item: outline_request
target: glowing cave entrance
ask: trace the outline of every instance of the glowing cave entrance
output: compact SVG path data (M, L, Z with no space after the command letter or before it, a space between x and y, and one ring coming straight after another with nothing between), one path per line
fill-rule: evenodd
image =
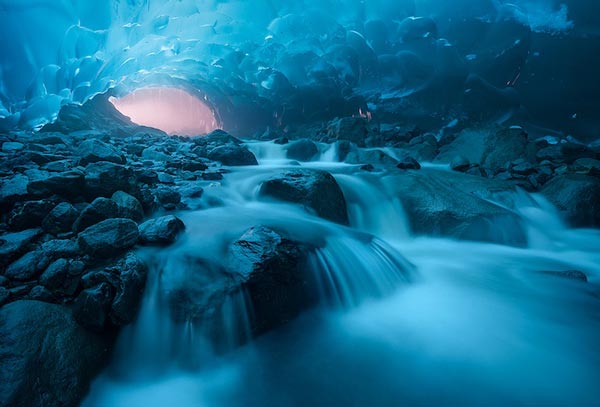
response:
M120 98L111 97L109 100L119 112L128 117L136 124L159 129L171 135L194 136L208 133L219 128L219 124L212 109L200 99L179 88L167 87L149 87L137 89L132 93Z

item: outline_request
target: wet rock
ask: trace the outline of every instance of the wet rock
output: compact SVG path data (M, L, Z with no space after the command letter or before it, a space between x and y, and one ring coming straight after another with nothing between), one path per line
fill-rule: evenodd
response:
M224 165L229 166L239 166L258 165L255 155L245 147L233 144L230 144L217 147L209 151L208 156L209 159L220 162Z
M367 137L369 133L368 122L365 118L359 117L345 117L332 121L327 128L327 135L331 138L337 140L344 140L355 143L360 146L364 146Z
M451 237L467 240L484 241L516 246L523 246L528 242L520 217L511 211L490 202L497 194L512 193L515 189L514 185L500 181L466 175L456 172L450 172L422 169L421 171L399 172L395 177L394 188L407 215L412 232L416 234Z
M531 163L527 162L524 162L519 164L512 167L511 171L516 174L523 175L529 175L535 172L536 171L534 167Z
M180 233L182 233L185 229L184 223L177 217L170 215L154 219L149 220L140 225L139 229L140 231L140 242L147 244L151 244L166 245L174 243Z
M41 276L39 280L41 284L52 292L62 295L71 296L76 292L79 282L80 277L85 267L84 263L80 261L72 261L62 258L55 261L49 265Z
M112 323L117 326L122 326L133 322L139 310L147 278L147 267L134 253L128 253L124 258L120 260L114 268L114 273L119 275L119 283L117 287L116 294L110 308L110 319Z
M29 197L28 186L29 182L29 178L22 174L17 174L0 180L0 208L4 208L9 207L16 202L24 200Z
M119 215L119 209L117 203L109 198L100 197L95 199L92 203L85 208L83 210L73 225L73 230L78 233L93 225L110 218L117 218Z
M263 183L260 188L259 195L266 197L270 197L289 202L300 204L314 212L317 215L325 219L342 224L348 224L348 219L346 203L342 192L334 177L330 174L323 171L299 169L284 171Z
M50 262L50 258L43 252L38 250L27 253L23 256L8 266L5 273L5 276L12 280L25 281L31 280L43 272Z
M124 155L114 147L97 139L89 139L82 142L76 152L76 154L80 157L79 161L79 165L85 166L88 164L103 161L119 164L124 164L126 160Z
M88 331L75 323L69 310L63 306L35 301L17 301L0 308L0 406L38 406L57 407L78 405L88 391L92 379L106 364L113 338L99 336Z
M572 170L577 173L587 174L598 177L600 176L600 160L589 158L580 158L575 161L572 165Z
M129 219L116 218L106 220L88 228L79 234L78 241L80 247L84 253L93 257L113 257L135 245L138 239L139 234L137 224L133 221Z
M111 199L117 204L119 217L131 219L135 221L140 221L144 218L144 213L143 208L141 204L136 198L125 192L121 191L117 191L112 195Z
M467 158L459 155L452 159L451 163L450 161L450 166L453 171L461 172L465 172L469 169L471 164Z
M82 195L84 184L84 174L78 171L73 170L59 173L51 173L39 172L32 176L27 188L29 193L35 197L44 198L54 195L58 195L70 198L76 197Z
M85 184L85 190L87 195L93 198L101 196L104 197L109 197L116 192L120 190L129 193L133 192L136 188L135 177L133 172L130 168L120 165L108 162L99 162L91 164L86 167Z
M43 232L41 228L31 229L14 233L10 233L0 236L0 270L2 269L16 258L23 254L27 250L29 245L37 240Z
M64 202L54 207L50 213L45 217L42 223L43 229L48 233L56 235L70 231L75 221L77 220L79 213L70 203Z
M557 176L545 184L541 192L552 204L556 206L562 215L569 224L575 227L600 227L600 179L586 175L580 174L568 174Z
M164 209L169 210L173 210L177 208L181 201L181 194L175 190L171 188L167 187L161 187L156 190L155 193L156 200Z
M8 223L11 229L16 230L22 230L37 227L39 227L44 219L56 205L56 203L50 200L40 200L36 201L28 201L16 205L9 215Z
M309 161L313 159L319 152L318 148L314 142L308 139L301 139L289 144L287 151L287 158L294 160L303 161Z
M24 149L25 145L21 143L17 142L6 142L2 143L2 151L5 152L12 153L20 151Z
M409 156L406 156L398 163L396 167L402 170L417 170L421 169L421 165L418 162L418 161L413 158Z
M105 329L111 304L114 297L114 290L109 284L103 283L95 287L84 290L80 293L75 301L73 309L73 317L80 325L95 332L103 332Z
M10 293L9 290L4 287L0 287L0 307L1 307L8 302L10 297Z
M159 177L157 173L155 171L151 170L144 170L137 174L137 178L138 182L150 185L154 185L159 182Z
M57 300L52 293L47 289L44 286L38 285L32 288L27 296L27 299L48 302L54 302Z

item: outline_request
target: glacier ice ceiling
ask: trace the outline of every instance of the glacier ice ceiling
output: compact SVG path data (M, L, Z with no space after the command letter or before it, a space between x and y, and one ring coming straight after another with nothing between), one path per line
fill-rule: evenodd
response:
M341 0L311 1L219 1L181 0L165 1L1 0L0 5L0 34L4 43L0 58L0 128L36 129L54 120L63 104L83 103L95 95L108 92L113 96L122 96L146 86L177 86L205 100L227 130L247 133L269 125L281 126L307 119L325 119L367 110L369 103L380 107L383 118L391 112L400 119L422 120L422 127L435 127L469 115L483 120L506 121L515 116L587 140L598 138L596 127L598 102L592 95L597 88L595 35L598 6L587 1L521 0L510 2L487 0L449 2L434 0L371 1Z

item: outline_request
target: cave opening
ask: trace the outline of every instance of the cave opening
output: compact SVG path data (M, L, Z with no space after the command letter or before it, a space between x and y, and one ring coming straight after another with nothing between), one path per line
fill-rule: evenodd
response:
M182 89L174 87L143 87L121 97L110 97L109 100L119 112L130 118L133 123L161 130L170 135L191 136L206 134L221 127L214 111L206 102Z

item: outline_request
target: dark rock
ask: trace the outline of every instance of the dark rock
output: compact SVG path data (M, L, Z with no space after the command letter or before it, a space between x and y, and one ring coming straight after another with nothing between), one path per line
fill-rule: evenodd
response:
M0 287L0 307L1 307L8 302L10 297L10 293L9 290L4 287Z
M181 194L175 190L168 187L159 187L155 192L156 201L166 210L173 210L177 208L181 201Z
M114 273L110 271L102 270L93 270L86 273L81 277L81 284L84 289L92 288L101 284L106 283L113 287L118 287L120 283L118 274Z
M596 177L600 176L600 160L589 158L580 158L575 161L572 165L572 169L574 172L596 176Z
M44 219L42 223L43 229L48 233L56 235L70 231L75 221L77 220L79 213L70 203L64 202L57 205Z
M81 292L75 301L73 309L73 316L78 323L82 326L96 332L101 332L105 331L108 315L114 295L114 290L109 284L103 283L95 287L84 290Z
M106 220L88 228L79 234L78 241L80 247L84 253L93 257L113 257L135 245L138 239L139 234L137 224L133 221L129 219L116 218Z
M144 170L137 174L137 178L138 182L150 185L153 185L159 182L159 178L157 173L155 171L149 170Z
M359 168L363 171L369 172L373 172L375 171L375 167L371 164L366 164L364 165L363 165Z
M52 292L63 295L71 296L75 294L79 283L79 279L85 267L84 262L63 259L59 259L50 264L41 276L39 280L41 284Z
M204 190L202 186L202 183L198 182L190 182L190 183L183 185L179 188L180 193L182 197L191 198L199 198L203 196Z
M13 176L0 180L0 208L4 208L8 207L16 202L26 200L29 196L28 186L29 182L29 178L22 174L15 174Z
M259 191L260 195L300 204L314 211L318 216L331 221L343 224L348 224L348 219L346 203L342 192L334 177L330 174L323 171L300 169L282 171L280 174L264 182L261 186Z
M35 242L38 237L43 233L41 228L36 229L31 229L19 232L5 234L0 237L0 269L2 269L16 258L23 254L31 243Z
M360 146L365 146L365 141L369 133L368 124L367 119L360 117L344 117L333 121L328 125L327 132L328 137L335 140L344 140L352 142Z
M47 267L50 262L50 258L43 252L38 250L39 251L33 251L26 254L8 266L5 273L5 276L12 280L27 281L37 277Z
M245 147L238 145L230 144L220 146L213 149L208 152L208 158L214 161L218 161L227 166L240 166L259 165L254 154Z
M289 139L286 137L281 137L274 140L273 141L274 144L281 145L285 145L289 143Z
M421 169L421 165L418 162L418 161L413 158L409 156L405 156L397 165L396 167L402 170L417 170Z
M142 299L147 277L147 267L134 253L128 253L125 257L118 262L114 270L119 276L119 284L113 301L110 310L110 319L113 324L117 326L121 326L131 323L137 315Z
M133 172L130 168L120 165L108 162L100 162L91 164L86 167L85 184L85 189L87 196L93 198L101 196L104 197L109 197L119 190L130 193L134 192L136 188L135 177Z
M516 189L513 184L502 181L470 176L456 172L441 171L422 169L421 171L399 172L394 175L394 184L395 191L406 213L412 232L419 235L427 235L451 237L467 240L484 241L521 247L527 244L526 233L518 215L509 210L489 202L498 194L512 193Z
M223 179L223 175L221 173L217 172L206 172L202 174L202 179L208 181L219 181Z
M53 302L57 300L52 293L47 289L43 286L37 285L32 288L29 292L27 297L31 300L35 300L47 302Z
M114 147L97 139L89 139L82 142L76 152L79 157L79 165L85 166L88 164L103 161L119 164L124 164L126 160L123 154Z
M153 244L166 245L174 243L180 233L182 233L185 229L184 223L177 217L170 215L159 218L149 220L140 225L139 229L140 233L140 242L147 244Z
M454 157L450 163L450 166L453 171L461 172L465 172L469 169L471 165L468 159L463 156L458 156Z
M73 170L59 173L45 173L41 172L32 177L28 185L28 191L31 195L42 198L48 197L54 195L58 195L70 198L76 197L82 195L84 184L84 174L78 171Z
M511 171L516 174L523 175L529 175L535 172L536 171L533 165L527 162L524 162L512 167Z
M319 152L317 145L312 141L308 139L301 139L290 144L287 150L287 156L289 159L301 161L309 161L315 158L315 157Z
M118 208L119 217L131 219L137 222L142 220L144 216L143 208L140 202L134 197L122 191L118 191L113 194L111 199L117 204Z
M104 367L108 359L112 338L98 336L86 330L75 323L69 310L63 306L35 301L17 301L0 308L0 406L38 406L53 407L74 406L79 404L88 391L91 381Z
M79 248L78 244L76 240L60 239L54 239L42 243L40 247L43 252L53 261L54 261L60 258L73 258L79 256Z
M553 145L540 149L536 154L536 158L540 161L548 160L552 162L559 162L563 160L562 151L560 145Z
M37 201L29 201L16 205L9 215L8 224L12 230L22 230L41 226L43 220L55 206L55 202L48 200L39 200Z
M541 191L552 204L555 205L569 224L575 227L600 227L600 179L586 175L580 174L558 175L545 184Z
M119 209L117 204L112 200L104 197L100 197L95 199L92 203L85 208L74 223L73 230L78 233L95 224L107 219L119 217Z

